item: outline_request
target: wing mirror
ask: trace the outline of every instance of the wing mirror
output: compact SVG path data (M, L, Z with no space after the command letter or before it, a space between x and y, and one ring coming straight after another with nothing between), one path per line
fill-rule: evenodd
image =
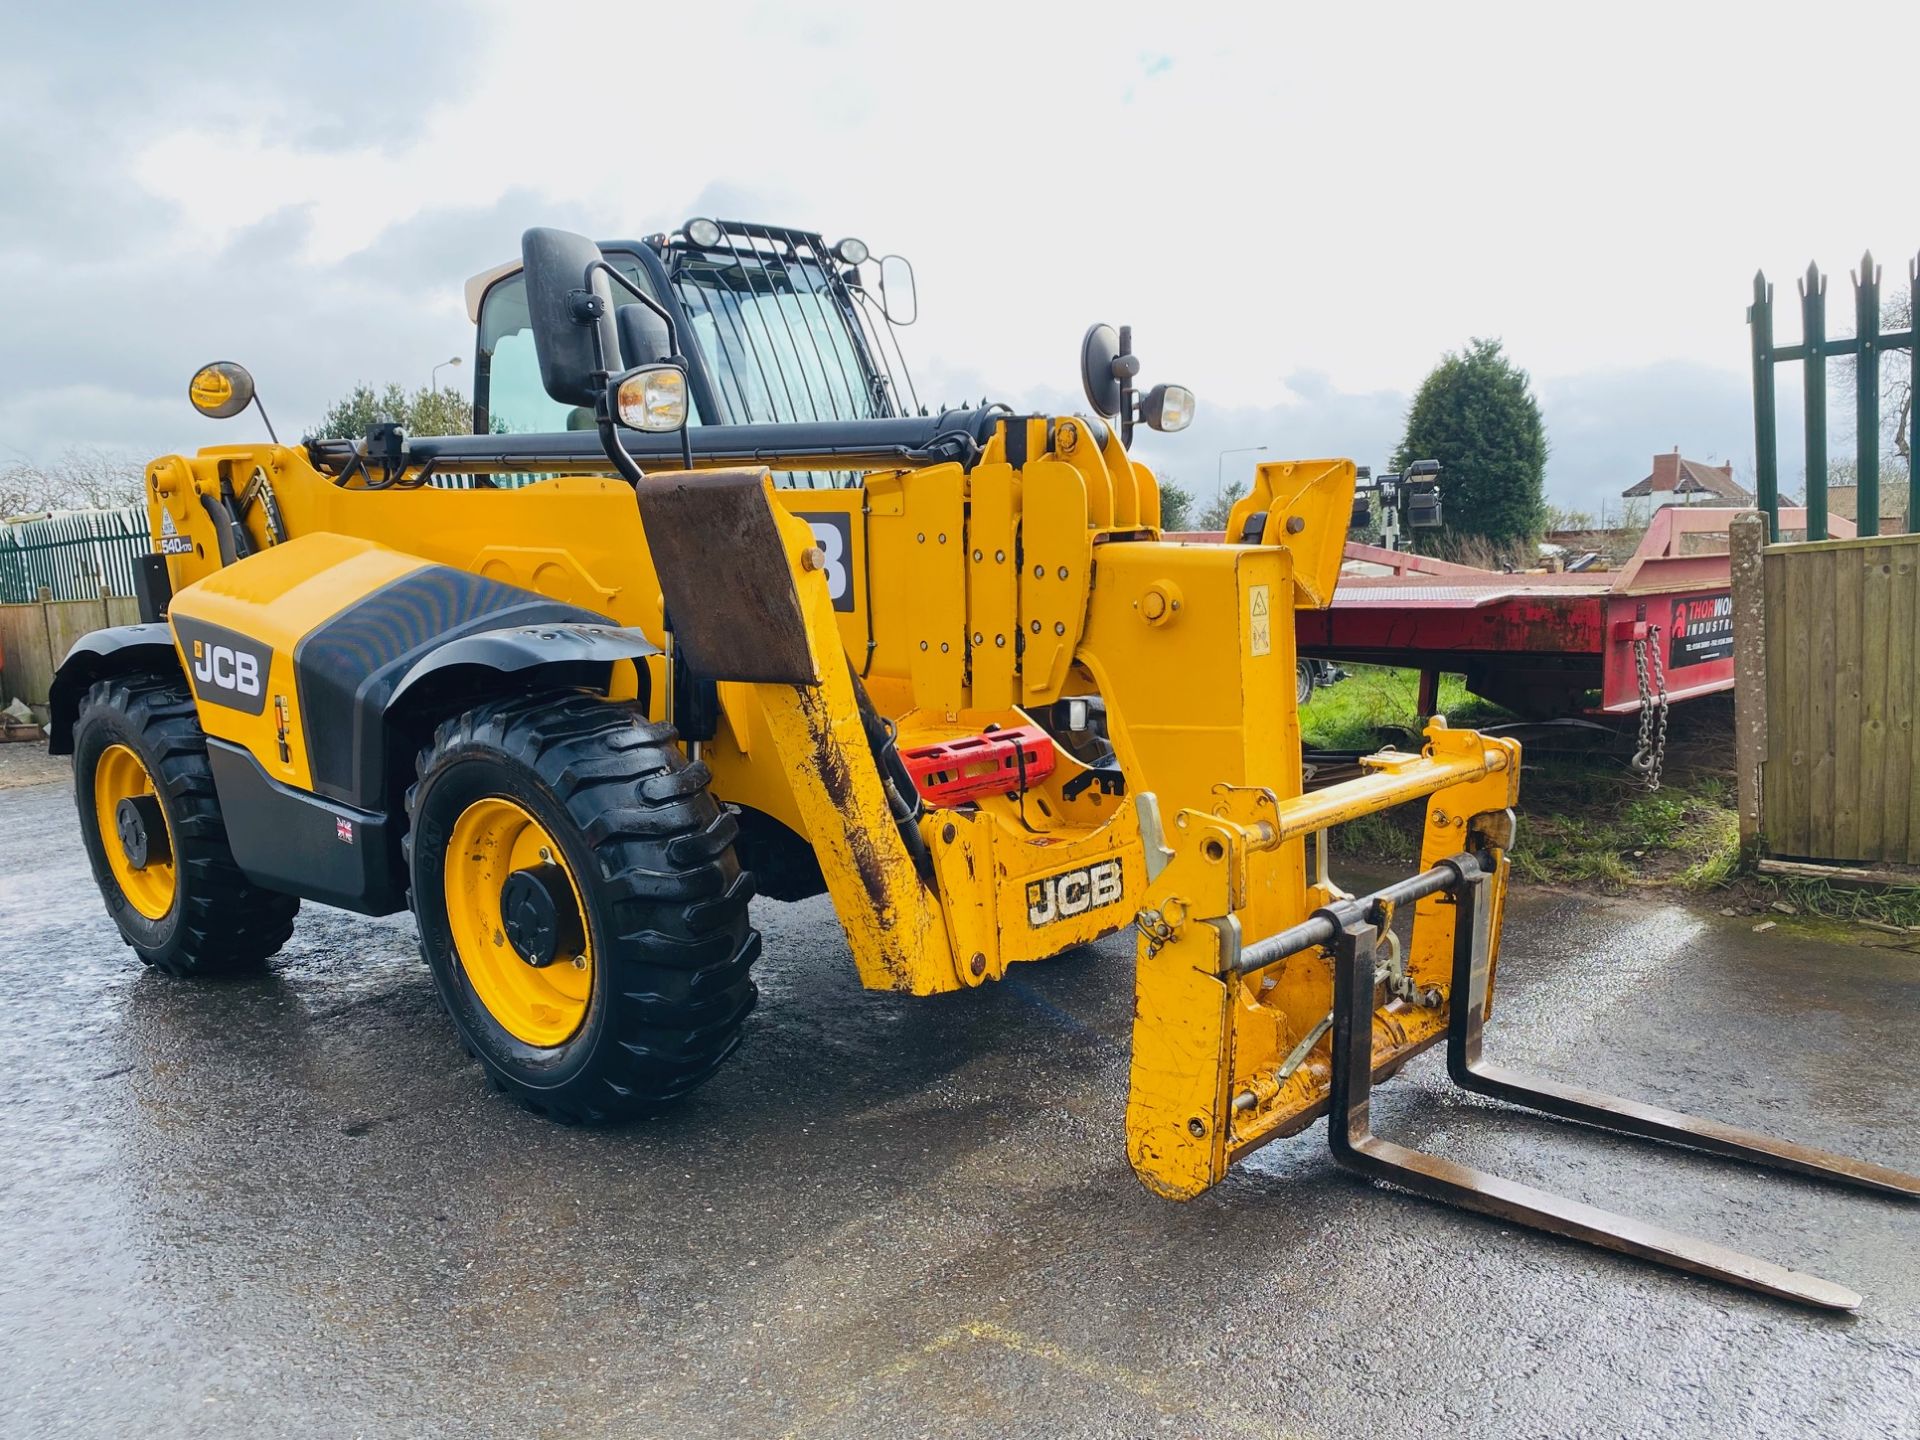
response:
M583 236L556 229L536 227L523 233L522 252L529 319L544 388L555 401L567 405L593 405L599 400L603 382L598 377L621 368L619 344L606 265L597 245Z
M1122 444L1131 445L1135 423L1143 423L1155 431L1174 432L1186 429L1192 422L1196 404L1193 392L1185 386L1161 384L1139 397L1133 383L1140 370L1140 359L1133 353L1131 327L1095 324L1084 335L1081 358L1081 379L1089 404L1101 417L1120 420Z
M911 326L917 319L917 290L913 267L905 257L893 253L880 259L880 302L883 315L892 325Z
M619 426L652 433L682 433L682 462L692 468L691 444L685 432L689 411L687 380L670 314L655 300L607 263L597 245L584 237L555 229L533 228L523 234L522 251L529 315L544 387L561 404L591 406L609 458L624 477L637 485L644 476L619 437ZM615 285L630 295L633 303L616 308L611 297ZM622 356L643 361L628 369Z
M225 419L238 416L251 405L257 408L274 444L278 444L277 436L258 396L254 380L249 371L237 362L221 361L201 366L190 379L188 396L190 403L197 412L210 418Z
M646 366L668 361L674 357L674 337L665 319L640 303L621 304L615 311L619 353L627 366Z

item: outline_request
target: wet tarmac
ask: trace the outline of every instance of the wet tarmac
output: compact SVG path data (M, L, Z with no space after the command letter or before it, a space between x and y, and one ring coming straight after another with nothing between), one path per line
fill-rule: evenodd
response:
M486 1090L443 1018L405 917L372 922L311 906L269 975L233 984L182 984L142 970L105 919L84 863L65 785L0 792L0 1058L0 1433L9 1436L1305 1436L1920 1436L1920 1208L1520 1116L1452 1093L1430 1054L1375 1097L1381 1133L1819 1273L1868 1293L1858 1318L1826 1318L1367 1186L1334 1168L1318 1129L1260 1153L1221 1188L1182 1207L1151 1198L1126 1168L1121 1131L1130 1011L1130 946L1119 937L966 995L919 1001L862 993L826 905L761 905L763 999L736 1062L672 1118L612 1133L558 1130ZM1920 1165L1920 957L1811 940L1665 904L1532 892L1513 901L1489 1054L1557 1076L1912 1168Z

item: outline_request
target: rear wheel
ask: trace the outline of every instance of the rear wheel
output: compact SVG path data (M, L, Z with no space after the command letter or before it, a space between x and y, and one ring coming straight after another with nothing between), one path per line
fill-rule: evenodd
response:
M282 947L292 932L299 899L252 885L234 864L193 700L178 681L139 673L97 681L81 702L74 730L75 793L82 833L97 883L123 937L144 962L178 977L252 970Z
M650 1112L705 1081L732 1052L758 995L749 973L760 947L747 915L752 882L732 854L736 823L707 793L707 767L683 758L671 728L648 722L636 707L571 693L490 702L443 724L419 762L419 779L409 798L412 901L425 955L462 1038L495 1083L530 1106L566 1121L595 1122Z
M1296 671L1296 706L1304 706L1311 700L1316 684L1315 663L1308 659L1302 658L1297 660Z

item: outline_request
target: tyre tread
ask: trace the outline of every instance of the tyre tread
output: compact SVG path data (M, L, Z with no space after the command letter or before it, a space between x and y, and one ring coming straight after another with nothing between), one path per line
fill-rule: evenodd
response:
M141 737L156 785L167 795L182 905L169 944L154 951L124 935L146 964L178 977L230 974L256 969L289 940L300 905L299 898L251 884L234 860L221 812L196 705L180 679L129 671L96 681L81 701L76 729L104 709L119 713ZM84 809L91 804L90 787L76 777L76 802Z
M421 798L435 769L472 750L509 758L537 778L575 825L599 873L580 877L592 903L603 905L599 965L605 967L607 1016L595 1054L565 1086L540 1088L521 1083L469 1040L492 1081L532 1110L568 1123L595 1123L655 1112L708 1080L740 1043L742 1026L759 998L751 973L761 939L749 921L752 877L740 869L732 848L737 822L710 796L706 765L682 758L673 727L649 721L637 706L577 692L512 697L484 703L443 722L417 760L417 780L407 795L409 860Z

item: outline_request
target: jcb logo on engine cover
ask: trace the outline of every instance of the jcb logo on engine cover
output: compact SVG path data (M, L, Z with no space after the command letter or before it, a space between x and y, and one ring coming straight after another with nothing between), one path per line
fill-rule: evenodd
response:
M1122 865L1116 860L1110 860L1028 883L1026 888L1029 924L1036 928L1083 914L1090 910L1118 903L1123 897Z
M220 705L254 715L263 714L269 654L263 647L231 631L180 617L175 623L186 656L195 694L200 701Z

